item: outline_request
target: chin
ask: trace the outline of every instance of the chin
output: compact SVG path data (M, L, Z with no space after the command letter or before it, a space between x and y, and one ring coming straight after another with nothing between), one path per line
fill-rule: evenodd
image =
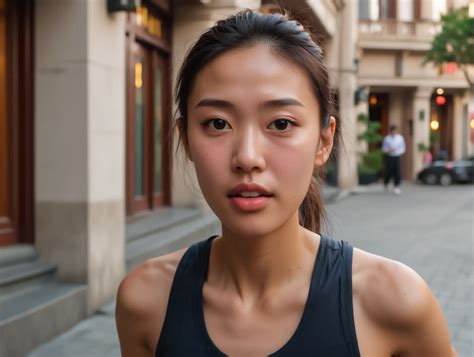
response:
M222 230L224 234L225 231L231 232L234 235L251 238L256 237L264 236L270 234L279 228L277 217L273 217L273 219L270 219L262 215L260 216L254 214L253 218L250 214L246 216L227 218L221 219Z

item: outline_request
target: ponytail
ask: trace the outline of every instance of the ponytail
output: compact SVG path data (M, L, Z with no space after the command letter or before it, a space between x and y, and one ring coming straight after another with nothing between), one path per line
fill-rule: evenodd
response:
M312 176L308 191L302 203L299 208L299 217L300 223L303 227L316 233L320 233L322 222L326 219L326 214L323 201L320 190L322 180L320 176L319 170L315 169Z

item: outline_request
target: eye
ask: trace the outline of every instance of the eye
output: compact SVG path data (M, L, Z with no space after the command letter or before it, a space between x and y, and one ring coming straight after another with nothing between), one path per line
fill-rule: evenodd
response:
M295 125L295 123L291 120L283 118L273 121L272 123L270 126L270 127L274 126L277 131L282 132L286 132L290 130L291 129L290 127Z
M207 120L200 125L203 125L205 127L215 131L222 131L225 129L230 129L230 127L226 121L222 119L218 118L212 118Z

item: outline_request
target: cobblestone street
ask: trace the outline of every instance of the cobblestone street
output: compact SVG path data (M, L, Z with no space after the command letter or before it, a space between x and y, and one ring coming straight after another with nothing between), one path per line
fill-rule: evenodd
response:
M330 235L335 238L349 241L358 248L399 261L415 269L429 284L445 313L454 345L460 357L473 357L473 228L474 206L474 187L467 185L456 185L451 187L408 185L403 186L402 194L397 196L389 192L383 192L382 186L371 187L370 191L347 197L328 206L329 226Z
M442 307L447 319L452 339L460 357L473 357L472 339L473 329L473 240L474 186L460 185L450 187L422 186L408 184L403 186L402 194L397 196L389 192L383 192L382 187L377 185L339 200L327 206L330 225L328 232L333 238L347 240L357 247L404 263L416 270L429 284ZM82 322L68 332L35 350L29 357L98 356L117 356L119 352L113 317L114 305L110 304L92 317Z

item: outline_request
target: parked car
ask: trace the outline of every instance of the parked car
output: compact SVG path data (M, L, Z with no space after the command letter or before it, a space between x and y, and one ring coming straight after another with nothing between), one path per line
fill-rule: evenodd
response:
M442 160L435 161L429 166L424 168L418 175L418 180L426 184L439 184L444 186L449 185L455 182L467 182L474 183L474 156L464 160L448 161L440 161Z

